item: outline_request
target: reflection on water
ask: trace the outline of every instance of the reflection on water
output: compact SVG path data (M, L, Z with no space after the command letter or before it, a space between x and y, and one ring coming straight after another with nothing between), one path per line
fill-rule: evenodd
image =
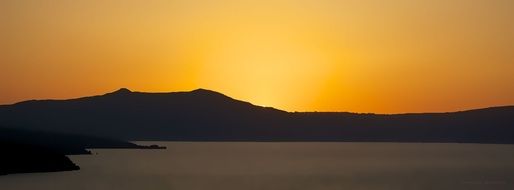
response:
M478 189L514 189L514 145L442 144L361 143L224 143L186 142L149 142L145 144L158 144L167 146L168 150L93 150L99 155L89 155L71 156L72 160L82 167L81 171L37 174L28 174L0 176L0 190L31 190L36 189L49 190L90 189L105 190L110 189L147 190L174 189L185 190L196 189L200 190L211 189L227 190L276 189L303 189L307 190L320 189L364 189L368 190L383 189L404 190L427 189L469 190Z

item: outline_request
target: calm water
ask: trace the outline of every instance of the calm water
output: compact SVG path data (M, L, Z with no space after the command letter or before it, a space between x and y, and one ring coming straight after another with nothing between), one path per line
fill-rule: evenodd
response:
M0 176L0 190L46 190L93 189L97 190L110 189L145 190L175 189L184 190L204 190L208 189L231 190L272 189L311 190L315 189L354 190L370 190L381 189L401 190L432 189L437 190L446 189L450 190L463 189L467 190L480 189L514 189L514 145L442 144L357 143L225 143L151 142L167 146L168 150L94 150L98 155L71 156L72 160L82 167L81 171Z

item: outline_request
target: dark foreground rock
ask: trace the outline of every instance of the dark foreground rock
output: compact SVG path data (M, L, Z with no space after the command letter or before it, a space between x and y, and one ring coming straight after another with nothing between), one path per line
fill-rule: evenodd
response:
M4 128L0 127L0 175L19 173L48 172L76 170L80 168L64 155L88 154L92 154L88 149L97 149L101 148L116 149L165 149L157 145L143 146L126 141L80 135L28 130L23 130L12 128Z
M71 155L90 154L92 153L86 149L161 149L166 147L160 147L156 145L148 146L144 146L121 140L111 139L113 138L106 138L82 135L60 133L41 131L25 130L3 127L0 126L0 141L14 142L15 143L37 145L65 155Z
M0 151L2 152L0 158L0 175L19 173L49 172L78 170L80 167L76 165L68 158L65 155L46 148L33 145L15 143L11 142L0 141Z

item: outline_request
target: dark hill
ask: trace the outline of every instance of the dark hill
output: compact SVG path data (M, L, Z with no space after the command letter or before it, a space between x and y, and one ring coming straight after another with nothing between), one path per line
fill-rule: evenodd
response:
M107 137L129 140L171 140L194 141L361 141L384 142L456 142L479 143L514 143L514 107L500 107L450 113L406 114L389 115L344 113L292 113L270 108L256 106L246 102L235 100L217 92L201 89L188 92L160 93L151 93L133 92L127 89L121 89L115 92L103 95L69 100L44 100L23 102L12 105L0 106L0 124L22 128Z
M120 140L117 140L106 138L73 134L67 134L55 132L36 131L23 129L16 129L0 127L0 141L6 142L10 142L17 144L36 145L60 154L66 155L89 154L91 153L86 149L97 149L108 148L113 149L118 148L145 149L150 147L138 145L133 143Z
M0 163L0 175L19 173L50 172L78 170L80 168L63 154L47 148L33 145L0 140L0 148L1 152Z
M0 149L1 153L0 160L0 175L18 173L45 172L63 171L76 170L80 168L73 163L64 155L81 154L91 154L87 149L108 148L162 148L155 146L146 147L127 142L117 140L79 135L74 135L50 132L35 131L5 128L0 128Z

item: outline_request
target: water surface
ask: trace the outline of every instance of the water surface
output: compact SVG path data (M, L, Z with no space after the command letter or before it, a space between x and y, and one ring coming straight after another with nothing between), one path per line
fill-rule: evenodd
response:
M217 189L222 190L282 189L303 190L323 189L376 190L380 189L405 190L446 189L451 190L496 189L514 189L514 145L445 144L389 143L241 143L187 142L143 142L139 144L157 144L168 146L168 150L92 150L98 154L88 155L70 156L73 161L82 167L81 171L0 176L0 190L67 190L71 189L82 190L88 189L103 190L111 189L136 190L162 190L166 189L195 190Z

